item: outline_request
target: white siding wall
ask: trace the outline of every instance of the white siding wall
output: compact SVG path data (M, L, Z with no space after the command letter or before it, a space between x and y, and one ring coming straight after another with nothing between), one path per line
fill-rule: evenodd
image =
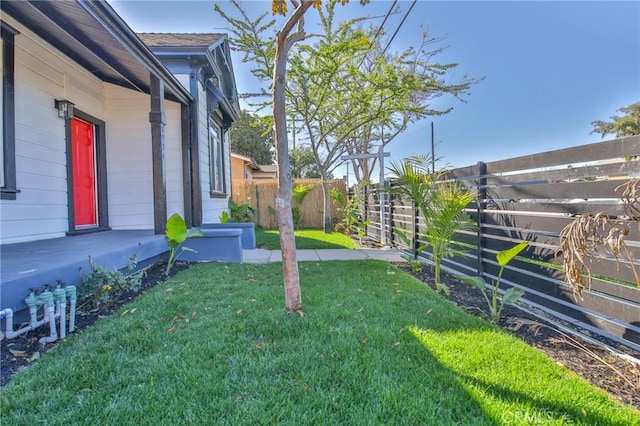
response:
M105 84L105 108L107 116L107 164L110 226L115 230L134 229L154 229L152 152L151 151L151 125L149 121L150 100L148 95L125 89L115 85ZM167 211L169 215L176 213L184 215L180 107L177 103L165 101L165 112L167 119L165 130L165 155L167 202Z
M167 124L165 130L165 150L166 172L167 210L168 216L177 213L184 217L184 199L182 151L181 112L180 104L166 101L165 104L165 111L167 119Z
M107 116L107 173L110 226L115 230L134 229L153 229L154 224L153 211L153 188L151 140L149 117L150 103L148 95L107 84L105 92L106 96L105 105Z
M99 118L103 115L101 102L102 83L9 16L4 15L2 19L21 32L15 39L15 55L16 173L17 187L21 192L17 194L16 200L0 200L0 243L5 244L64 236L68 229L67 184L65 122L57 117L57 112L54 107L54 100L64 98L72 100L78 109Z
M7 15L3 15L3 20L21 32L15 39L16 161L16 176L18 192L15 200L0 200L0 243L4 244L60 237L64 236L68 230L68 195L65 120L58 118L54 103L54 99L70 99L77 109L105 122L106 140L109 225L114 229L154 229L151 142L149 115L150 104L148 95L102 82ZM167 201L167 214L178 213L184 216L180 105L169 101L165 103L167 121L165 130ZM205 111L202 112L200 140L204 150L203 160L203 189L206 193L205 210L218 217L220 213L217 202L209 198L208 161ZM202 111L206 109L206 103L202 101Z
M190 75L188 74L174 74L176 78L182 85L186 90L190 92Z

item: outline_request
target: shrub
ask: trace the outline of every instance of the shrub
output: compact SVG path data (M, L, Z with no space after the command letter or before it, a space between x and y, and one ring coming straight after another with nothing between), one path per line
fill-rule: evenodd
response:
M89 263L91 271L83 275L82 280L82 284L78 290L78 294L81 299L90 298L92 303L96 308L100 305L109 303L113 297L127 291L139 292L144 271L142 270L132 273L137 264L135 254L130 257L125 269L128 273L115 269L111 270L95 263L91 257L89 257Z

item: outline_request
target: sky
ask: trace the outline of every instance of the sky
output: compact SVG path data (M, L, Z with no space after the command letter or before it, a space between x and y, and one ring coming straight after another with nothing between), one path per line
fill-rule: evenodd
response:
M431 117L415 123L386 147L392 162L411 155L431 153L431 125L433 121L436 158L442 158L439 166L463 167L482 161L488 162L601 141L600 134L590 134L594 120L608 120L618 109L640 101L640 1L436 1L418 0L406 17L413 1L401 0L399 12L388 19L383 27L389 35L398 31L389 48L389 52L399 52L416 43L424 27L430 36L444 39L434 47L445 47L444 51L432 59L439 63L458 63L448 77L453 83L467 73L470 77L485 79L471 87L465 102L446 96L435 99L432 106L437 109L454 108L448 115ZM226 22L214 11L213 4L218 2L225 11L234 13L229 2L164 0L107 0L135 32L225 32ZM393 2L385 0L372 0L369 5L361 6L358 0L341 7L337 15L345 19L363 16L377 17L370 21L379 26ZM248 65L241 62L241 53L233 52L232 58L238 92L243 93L255 91L256 84ZM254 17L270 9L270 1L242 1L243 7ZM313 33L316 11L307 12L306 30ZM343 167L333 173L339 178L347 172Z

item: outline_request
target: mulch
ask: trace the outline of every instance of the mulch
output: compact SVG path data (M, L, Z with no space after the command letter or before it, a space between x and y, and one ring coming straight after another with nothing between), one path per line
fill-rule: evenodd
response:
M615 399L640 409L640 354L616 343L605 339L593 337L597 343L564 333L557 325L513 306L506 306L498 325L513 335L545 353L557 363L575 372L595 385L606 391ZM47 327L40 328L10 340L0 341L0 386L7 384L11 379L12 375L37 361L42 353L55 347L56 343L43 346L38 342L39 338L47 334ZM110 303L91 310L85 309L77 314L76 321L77 333L99 320L119 310L121 306L166 279L161 263L146 270L140 291L136 293L129 292L112 299ZM442 279L450 289L450 295L446 297L472 315L488 318L486 302L480 292L472 286L458 281L452 276L443 271ZM429 287L434 288L434 282L431 268L425 266L418 272L412 270L408 263L397 263L397 267L419 279ZM189 266L183 262L177 262L171 271L172 275ZM92 305L87 300L78 302L79 307L84 304Z

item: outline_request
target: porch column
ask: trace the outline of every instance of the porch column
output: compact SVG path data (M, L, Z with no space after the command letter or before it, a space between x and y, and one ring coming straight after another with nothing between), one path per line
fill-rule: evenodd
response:
M153 74L150 74L150 107L149 120L151 125L153 175L154 215L154 230L155 234L164 234L167 217L166 196L166 177L165 158L164 129L166 122L166 118L164 110L164 82Z
M193 210L194 210L192 177L191 173L192 167L191 142L191 121L192 109L190 105L183 105L181 107L181 126L182 148L183 183L183 191L184 217L186 223L188 227L194 226L193 219Z

